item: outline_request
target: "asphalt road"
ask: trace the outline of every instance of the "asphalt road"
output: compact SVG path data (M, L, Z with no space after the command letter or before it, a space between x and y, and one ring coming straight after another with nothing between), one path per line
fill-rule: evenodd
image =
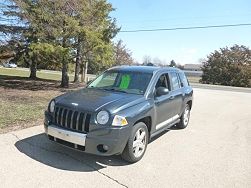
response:
M224 187L251 187L251 94L247 93L202 89L195 89L194 103L192 111L190 124L188 128L184 130L173 130L166 132L150 143L143 159L139 162L135 164L129 164L121 160L119 156L107 157L100 157L78 152L64 147L48 141L43 133L42 125L19 131L0 135L0 187L118 187Z
M234 87L219 85L212 85L206 84L194 83L190 83L193 88L197 88L206 89L214 90L229 91L238 92L251 93L251 88L238 87Z

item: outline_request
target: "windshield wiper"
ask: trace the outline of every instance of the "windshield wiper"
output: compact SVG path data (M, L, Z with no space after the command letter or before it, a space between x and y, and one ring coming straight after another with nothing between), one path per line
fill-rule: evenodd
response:
M120 92L125 93L129 93L125 91L120 89L114 88L103 88L103 90L110 91Z

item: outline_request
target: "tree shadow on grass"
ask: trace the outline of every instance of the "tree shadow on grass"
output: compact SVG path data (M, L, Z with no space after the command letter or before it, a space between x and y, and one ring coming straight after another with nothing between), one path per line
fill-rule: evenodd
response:
M40 90L49 90L62 91L62 92L81 87L84 87L84 84L79 84L71 83L69 84L69 88L65 89L60 87L60 81L45 79L38 78L34 80L26 77L10 76L4 75L0 75L0 87L2 87L6 89L10 89L27 90L37 91Z

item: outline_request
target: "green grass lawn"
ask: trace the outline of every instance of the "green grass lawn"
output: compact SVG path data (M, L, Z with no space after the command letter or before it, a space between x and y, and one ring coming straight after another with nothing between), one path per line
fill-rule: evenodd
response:
M22 69L16 68L18 69L12 68L4 68L0 67L0 75L18 76L23 77L29 77L30 72L29 71L28 69ZM45 72L45 70L41 70L37 72L37 74L38 78L52 80L61 80L61 72L52 73L48 72ZM188 76L188 78L189 82L194 83L199 83L199 79L200 81L201 77ZM70 81L73 81L75 75L71 74L69 76Z
M0 133L36 125L43 125L44 112L50 100L56 96L60 95L70 90L75 89L79 87L83 87L85 84L76 84L70 83L70 89L64 89L59 87L60 83L61 75L60 73L48 73L44 71L38 71L37 75L40 79L34 80L28 79L29 75L29 70L23 69L12 69L0 68ZM73 75L69 78L73 81Z
M28 69L11 68L4 68L0 67L0 75L18 76L21 77L29 77L30 73ZM53 73L47 72L44 71L46 70L38 70L37 73L37 77L42 79L55 80L61 80L61 72L55 72L57 73L51 72ZM70 74L69 77L70 81L73 81L74 78L72 74Z
M52 98L62 93L59 91L32 91L26 90L6 89L0 88L0 94L1 92L0 99L0 132L6 132L6 128L10 129L18 127L27 127L37 125L41 125L43 121L43 116L45 108L46 109L49 102Z

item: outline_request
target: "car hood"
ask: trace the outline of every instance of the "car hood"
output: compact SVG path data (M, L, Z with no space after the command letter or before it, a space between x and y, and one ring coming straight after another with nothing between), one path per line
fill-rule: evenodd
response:
M110 111L111 113L116 112L117 112L124 109L136 104L142 101L144 101L144 95L129 94L118 92L112 91L108 91L96 89L90 89L86 88L80 90L68 93L60 96L55 99L56 101L56 105L57 105L68 108L74 108L77 110L93 112L103 109Z

